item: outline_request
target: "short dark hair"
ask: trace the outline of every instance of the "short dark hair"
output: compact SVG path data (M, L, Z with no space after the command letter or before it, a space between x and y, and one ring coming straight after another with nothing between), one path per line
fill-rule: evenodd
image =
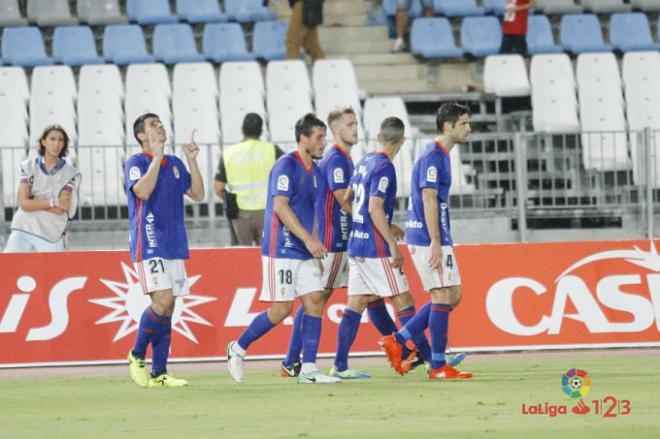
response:
M390 145L400 141L404 136L405 130L405 126L402 120L397 117L388 117L382 121L380 127L380 131L383 143Z
M142 145L142 143L138 137L138 133L144 133L145 123L144 123L147 118L155 118L160 119L158 115L154 113L144 113L136 119L133 125L133 130L134 136L138 143L138 144Z
M345 107L343 108L335 109L329 113L327 121L328 126L331 126L335 121L339 119L344 115L349 114L355 116L356 116L356 112L355 111L352 107Z
M296 142L300 142L301 135L304 135L309 138L312 134L313 128L316 127L326 128L326 124L315 116L316 115L312 113L308 113L298 120L295 125L295 134Z
M242 126L242 130L243 134L246 138L252 138L259 139L263 131L263 120L259 114L255 113L247 113L244 118Z
M39 139L38 144L38 154L44 157L45 153L45 148L42 143L47 137L51 131L58 131L62 134L64 141L64 145L60 153L59 157L61 158L67 156L68 152L69 138L66 132L62 126L55 124L46 127L43 132Z
M470 115L471 113L469 107L466 105L460 104L456 102L446 102L441 105L437 110L436 121L438 132L442 133L445 121L453 125L457 122L460 117L465 114Z

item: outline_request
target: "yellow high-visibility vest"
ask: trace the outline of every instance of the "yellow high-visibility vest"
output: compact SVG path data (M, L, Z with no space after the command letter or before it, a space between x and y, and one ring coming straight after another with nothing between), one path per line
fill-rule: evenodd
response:
M266 206L269 173L275 162L275 146L271 143L255 139L247 139L240 143L229 147L223 153L227 182L232 193L236 194L237 203L239 208L245 210L264 210Z

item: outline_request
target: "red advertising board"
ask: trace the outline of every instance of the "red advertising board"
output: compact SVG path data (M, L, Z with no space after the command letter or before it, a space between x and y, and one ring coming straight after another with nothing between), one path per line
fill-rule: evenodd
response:
M589 346L660 346L660 256L650 241L613 241L539 244L472 245L456 247L456 255L463 281L463 300L450 319L449 345L454 349L477 350L524 349ZM127 252L76 252L43 254L0 254L3 269L0 277L0 367L41 363L90 363L122 361L133 344L140 316L149 299L142 294ZM261 282L261 262L259 249L212 249L192 251L187 267L192 295L179 300L173 320L174 329L171 358L176 359L222 358L227 341L237 338L256 314L266 309L268 304L257 301ZM320 353L331 354L335 351L337 327L346 298L345 291L340 289L333 296L325 313ZM251 356L280 357L286 350L291 328L290 318L250 347ZM377 352L380 335L368 321L366 312L352 353ZM406 270L418 307L429 300L406 253Z

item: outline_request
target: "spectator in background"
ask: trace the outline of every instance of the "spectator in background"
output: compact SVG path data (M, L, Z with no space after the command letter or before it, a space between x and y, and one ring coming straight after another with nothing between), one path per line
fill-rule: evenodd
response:
M505 12L503 18L503 24L502 28L503 34L503 38L500 53L505 54L519 54L523 56L527 56L527 45L526 40L528 17L529 9L534 6L536 0L507 0Z
M396 30L397 36L392 51L396 53L403 52L406 48L406 43L404 39L406 33L408 29L409 17L409 13L412 6L412 0L397 0L397 10L395 18ZM434 16L433 7L433 0L422 0L422 4L424 9L424 15L430 17Z
M243 142L226 148L221 156L218 171L215 178L214 189L217 195L224 199L228 207L233 203L230 197L234 197L238 210L232 219L232 228L236 239L236 244L244 246L261 245L264 213L266 206L268 177L271 169L277 159L284 154L275 144L259 140L263 130L263 120L257 113L248 113L243 120L242 131L245 138ZM231 190L230 194L225 189L227 184Z
M4 251L5 253L18 252L32 252L63 251L66 247L66 235L71 217L75 215L77 204L77 191L81 178L78 170L64 160L68 152L69 137L60 125L51 125L45 129L39 140L38 156L30 157L21 162L21 173L18 191L18 208L14 214L11 226L11 232Z
M318 25L322 24L323 20L323 0L288 0L292 10L285 42L286 46L286 59L299 59L301 46L313 60L326 58L320 46L317 29Z

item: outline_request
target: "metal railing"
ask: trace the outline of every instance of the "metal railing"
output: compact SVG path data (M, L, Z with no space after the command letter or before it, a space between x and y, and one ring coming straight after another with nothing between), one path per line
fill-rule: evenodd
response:
M520 240L525 241L528 221L535 218L579 217L605 215L612 212L625 212L639 217L646 226L646 236L653 236L653 207L660 196L660 132L647 130L642 132L607 132L568 134L514 133L474 134L466 144L458 145L452 156L453 185L449 195L453 218L467 218L488 215L506 216L517 222ZM127 200L124 190L123 165L133 149L128 150L123 146L77 146L69 157L83 174L75 228L124 229L128 218ZM223 215L223 205L213 191L213 184L221 149L218 145L200 145L199 163L204 179L207 196L202 203L186 203L186 218L190 226L209 229L211 233L217 228L228 227ZM2 196L0 200L3 216L2 227L7 228L15 208L19 176L19 162L29 153L22 147L2 147L0 156ZM432 137L420 137L409 140L395 162L399 179L409 180L414 159ZM404 195L398 206L397 217L405 216L406 200ZM368 142L358 148L363 152L354 154L355 160L374 143Z

